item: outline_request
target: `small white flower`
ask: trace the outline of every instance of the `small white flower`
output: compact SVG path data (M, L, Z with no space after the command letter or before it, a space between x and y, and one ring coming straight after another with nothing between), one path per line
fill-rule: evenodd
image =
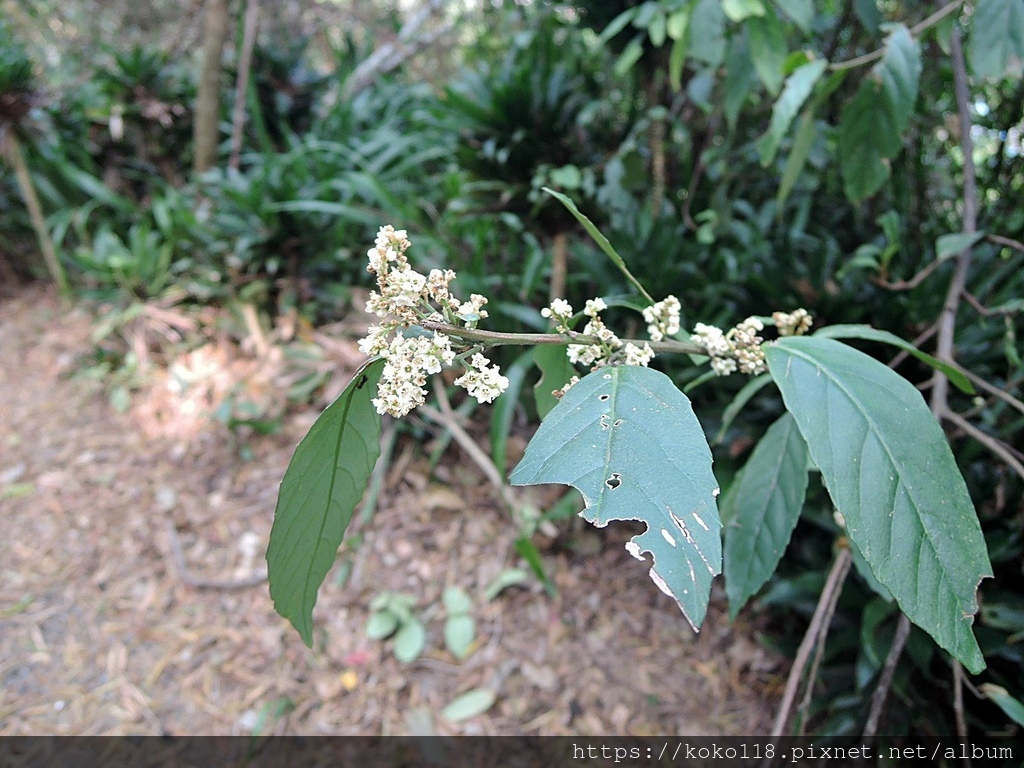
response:
M736 371L737 367L736 361L730 358L712 358L711 363L712 368L718 376L726 376Z
M481 403L492 402L509 387L509 380L500 374L499 368L495 365L490 365L488 360L482 354L476 353L470 360L465 374L455 380L455 384L464 388Z
M652 340L661 341L667 336L672 336L680 331L680 316L681 304L677 298L670 295L663 300L642 310L643 317L648 324L648 332Z
M587 299L583 313L587 316L596 319L599 312L607 309L607 305L603 299L599 298L595 299Z
M654 358L654 353L649 344L645 343L642 348L637 346L632 343L627 343L624 349L626 365L641 366L646 367L650 361Z

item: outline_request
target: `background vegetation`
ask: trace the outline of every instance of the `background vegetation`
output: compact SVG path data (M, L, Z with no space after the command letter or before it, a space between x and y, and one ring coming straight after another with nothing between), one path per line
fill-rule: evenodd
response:
M804 306L820 324L867 323L910 340L969 371L977 395L964 395L904 354L889 362L924 391L948 432L986 533L996 578L982 584L977 636L990 666L970 680L918 630L902 627L895 607L860 570L847 580L812 687L793 728L856 737L879 712L875 691L890 690L881 731L915 740L1016 739L1024 708L1024 571L1024 478L1021 334L1024 303L1024 159L1021 148L1024 107L1024 2L1012 0L923 4L865 0L670 0L557 3L424 3L408 8L367 0L344 4L291 2L260 16L247 63L244 3L226 3L227 43L212 63L220 70L214 167L197 173L194 134L204 20L216 3L5 3L0 38L0 119L11 169L21 156L45 222L33 224L27 188L13 173L0 176L0 280L11 283L52 275L80 299L103 302L108 314L94 358L121 372L139 364L139 344L152 356L190 345L189 336L134 326L146 306L170 308L195 318L217 307L230 334L277 327L287 318L310 327L351 317L369 283L363 256L378 226L391 222L410 231L418 265L456 268L464 291L490 295L495 330L545 329L537 309L559 294L578 305L593 295L629 304L624 279L541 186L564 190L597 223L656 298L672 292L682 300L684 328L700 321L728 327L745 316ZM765 641L793 654L821 591L839 529L820 489L811 495L780 571L748 610L766 610L774 617ZM744 382L730 378L688 390L709 435L717 434L716 473L724 488L781 407L778 394L766 387L735 417L726 410ZM497 410L494 448L500 456L514 416L509 406ZM661 364L682 386L699 383L687 360ZM328 376L298 378L292 397L307 398ZM519 386L524 415L536 413L530 386Z

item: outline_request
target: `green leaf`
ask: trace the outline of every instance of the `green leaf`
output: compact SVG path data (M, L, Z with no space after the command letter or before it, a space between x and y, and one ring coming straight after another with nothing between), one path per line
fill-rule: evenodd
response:
M735 511L725 532L724 568L730 615L734 619L750 597L758 591L774 572L785 551L802 509L808 483L807 448L793 417L787 413L778 419L759 441L745 467L735 499Z
M394 658L402 663L410 663L418 658L422 653L425 647L426 637L426 632L422 623L415 618L401 625L394 639Z
M616 77L622 78L627 74L641 57L643 53L643 47L639 37L635 37L626 46L615 63L613 70Z
M814 16L814 8L812 0L776 0L776 3L789 18L799 27L802 32L807 33L811 30Z
M783 91L773 107L772 117L768 132L758 140L757 145L763 167L767 167L774 159L784 137L797 113L811 93L815 84L827 70L827 61L817 59L798 68L787 78Z
M688 39L685 35L674 39L673 44L671 48L669 62L669 75L670 87L677 92L681 90L682 86L682 73L688 47Z
M972 71L976 76L997 78L1005 75L1012 59L1024 60L1024 4L1019 0L979 0L975 4L972 15L968 57Z
M454 586L445 588L441 597L449 616L463 614L468 614L472 609L472 600L462 587Z
M444 637L446 646L455 658L461 661L466 658L476 636L476 629L474 620L471 616L464 614L448 616L444 626Z
M897 154L902 146L900 136L905 128L916 102L921 65L919 45L904 26L898 24L887 39L885 55L862 82L855 97L845 106L841 117L839 143L840 162L847 197L855 202L875 193L887 179L890 171L888 161Z
M765 8L761 0L721 0L722 8L726 16L733 22L740 22L749 17L754 16L764 16L766 12Z
M580 212L572 200L568 197L547 187L543 187L543 190L554 197L566 207L591 236L601 249L626 277L651 304L655 303L643 287L631 273L622 258L607 239L593 223L585 215Z
M918 349L909 342L891 333L861 324L839 324L822 327L814 335L818 337L839 339L844 338L856 338L881 342L895 346L906 351L921 361L946 375L955 386L966 394L973 395L975 390L969 379L957 368L934 357Z
M723 411L722 424L712 443L716 445L720 443L734 420L743 407L764 387L772 382L771 376L767 374L762 374L747 381L734 397L732 401Z
M366 626L365 633L368 638L376 640L383 639L391 636L398 629L399 623L397 616L391 612L386 610L380 610L371 614Z
M617 35L631 23L637 17L638 8L631 8L622 12L612 20L601 34L599 39L602 43L606 43Z
M778 93L783 81L783 68L788 52L784 30L776 15L772 13L765 16L752 18L747 22L751 54L756 72L768 91L774 95Z
M978 687L987 698L996 703L1009 718L1019 726L1024 726L1024 704L1018 699L1010 695L1008 691L1001 686L991 683L983 683Z
M874 34L878 29L884 18L877 6L877 0L854 0L855 15L868 32Z
M751 60L747 35L741 34L733 37L730 44L726 63L723 87L724 91L723 97L724 111L730 128L734 129L739 114L755 81L755 74L753 64Z
M557 596L557 589L546 572L542 556L536 546L527 535L521 535L515 540L514 545L517 552L526 562L534 574L543 585L547 594L551 597Z
M972 233L959 233L940 236L936 241L936 259L941 262L957 256L962 252L976 244L986 236L986 232L980 231Z
M463 721L484 713L492 707L497 697L492 691L485 689L474 689L458 697L446 706L441 712L441 717L449 722L455 723Z
M525 585L529 579L529 573L519 568L506 568L489 584L485 591L484 599L490 602L497 598L503 591L511 587Z
M267 552L269 586L275 609L292 623L307 645L312 647L312 612L319 588L333 563L354 509L363 494L380 452L380 434L381 420L372 403L384 364L384 360L374 360L363 366L338 398L323 412L297 447L282 480Z
M555 483L572 485L582 493L586 506L582 516L600 528L615 520L639 520L647 523L647 530L629 541L626 548L640 560L647 551L654 556L651 577L664 592L674 597L694 629L700 626L706 613L711 581L721 568L720 522L715 503L717 484L711 470L711 452L689 401L663 373L643 367L626 366L597 369L572 387L542 423L509 480L516 485Z
M813 109L809 107L803 113L795 134L792 146L783 171L776 197L780 213L782 212L782 205L788 197L795 185L805 165L818 133Z
M714 68L718 67L724 59L726 47L725 30L726 18L721 6L720 0L698 0L690 17L690 55Z
M908 381L872 358L834 340L816 337L786 337L764 348L770 368L836 506L844 516L849 536L856 542L877 579L889 589L906 615L975 674L986 665L970 628L977 609L976 592L980 581L991 574L985 543L967 489L942 430L919 393Z
M559 401L552 393L564 387L575 373L575 369L566 356L567 345L540 345L534 349L534 361L542 374L534 386L534 396L539 417L543 420Z

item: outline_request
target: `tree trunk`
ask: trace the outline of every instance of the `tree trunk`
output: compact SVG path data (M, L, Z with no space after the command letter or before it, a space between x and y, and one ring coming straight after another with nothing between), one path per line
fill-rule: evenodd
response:
M196 173L204 172L215 166L219 132L219 113L223 50L228 30L228 0L207 0L205 16L203 57L194 124L194 169Z

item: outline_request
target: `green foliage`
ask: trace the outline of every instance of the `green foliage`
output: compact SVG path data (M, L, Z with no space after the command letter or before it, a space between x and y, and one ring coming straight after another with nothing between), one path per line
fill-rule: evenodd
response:
M383 592L374 598L370 605L371 614L366 625L366 634L369 639L382 640L393 637L393 654L400 663L410 663L418 658L424 650L426 641L426 631L424 625L413 613L415 597L402 593Z
M675 599L694 628L704 621L712 578L721 571L720 523L714 499L719 487L711 471L711 456L701 428L686 397L663 374L646 368L625 366L596 370L574 385L544 420L509 480L516 485L558 482L576 487L585 496L585 518L601 528L613 520L643 520L648 529L631 540L630 550L639 560L646 551L653 555L652 580Z
M312 646L312 611L319 587L333 563L347 526L367 484L380 450L380 417L371 404L383 366L383 361L375 361L362 368L334 403L325 410L297 448L282 482L267 557L271 593L276 610L291 621L308 646Z
M724 540L724 572L731 616L735 617L750 597L758 592L776 570L799 518L808 484L808 465L807 448L793 417L787 413L778 419L760 440L744 467L742 476L734 482L735 494Z
M849 533L880 582L893 594L905 614L972 671L978 673L985 665L970 627L977 609L976 592L982 579L992 574L976 513L943 432L914 387L882 364L835 341L822 338L789 338L766 350L771 371L794 418Z
M459 587L449 587L444 590L442 597L447 616L445 621L444 630L445 644L454 657L460 661L466 658L474 642L476 634L475 622L471 614L472 602L466 591Z
M862 82L856 96L844 109L840 128L839 151L846 193L850 199L856 201L875 194L890 175L889 162L902 148L901 137L916 101L921 66L919 46L904 27L898 26L887 39L885 55Z

